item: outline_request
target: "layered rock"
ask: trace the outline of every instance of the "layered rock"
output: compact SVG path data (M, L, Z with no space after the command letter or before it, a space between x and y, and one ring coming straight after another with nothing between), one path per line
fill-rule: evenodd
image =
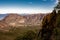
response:
M10 14L6 16L6 17L2 20L10 26L16 27L17 26L28 26L31 25L29 26L36 25L40 25L41 23L42 17L43 19L44 14L38 14L26 15L22 16L17 14Z
M10 31L8 30L9 28L8 24L3 21L0 21L0 30L3 31L3 30L6 31Z
M25 23L25 18L22 16L15 14L10 14L4 18L3 21L5 21L5 23L6 23L10 26L17 27L15 26L20 26Z

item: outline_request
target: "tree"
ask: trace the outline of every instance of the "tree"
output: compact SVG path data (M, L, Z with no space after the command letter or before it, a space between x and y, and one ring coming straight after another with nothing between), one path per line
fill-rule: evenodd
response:
M35 32L30 30L31 31L28 31L24 34L23 35L16 38L15 40L34 40L36 36L36 33Z

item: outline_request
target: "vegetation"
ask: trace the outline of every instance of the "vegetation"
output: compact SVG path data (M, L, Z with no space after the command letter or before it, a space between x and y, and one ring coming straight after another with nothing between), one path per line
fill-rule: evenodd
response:
M21 35L14 40L32 40L36 39L36 33L33 31L30 30L28 31L24 34L21 36Z
M60 40L60 14L58 14L57 17L57 22L56 33L56 40Z
M12 28L8 31L10 32L6 32L2 31L4 32L0 31L0 40L32 40L36 39L37 33L38 35L38 30L41 30L39 28L41 27L39 26L28 26L26 27L15 28L11 27Z
M41 38L43 40L60 40L60 14L59 13L57 14L56 15L54 11L53 14L52 14L45 16L42 22L43 23L42 28L41 32L40 30L40 34L39 38Z
M0 40L41 40L40 38L42 37L40 37L42 35L38 36L39 30L42 28L40 26L25 26L25 27L18 27L18 28L12 27L9 29L9 32L0 31ZM55 40L60 40L60 14L57 15L57 19L56 19L56 28L54 29L54 32L55 34L54 35L55 35ZM51 24L53 22L53 24L55 25L54 23L55 23L55 21L54 21L55 19L54 20L50 20L50 18L53 18L51 16L49 17L47 16L47 21L45 17L44 21L43 21L44 24L43 26L45 27L47 25L46 29L49 27L50 29L47 30L50 33L48 30L51 30L51 26L52 24ZM46 21L49 22L50 24L47 23L47 24L46 24ZM47 34L44 36L45 37ZM53 15L52 15L53 16ZM51 22L51 23L50 22ZM48 25L47 24L48 24ZM44 28L45 29L45 28ZM45 31L45 30L44 30ZM49 34L48 35L49 35Z

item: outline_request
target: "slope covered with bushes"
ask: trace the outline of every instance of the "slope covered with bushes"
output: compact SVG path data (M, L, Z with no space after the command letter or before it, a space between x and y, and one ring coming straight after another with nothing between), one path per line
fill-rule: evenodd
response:
M43 19L42 24L42 28L39 33L38 36L39 34L39 38L41 38L43 40L60 40L59 36L60 38L60 10L57 14L55 10L52 12L52 13L46 15Z

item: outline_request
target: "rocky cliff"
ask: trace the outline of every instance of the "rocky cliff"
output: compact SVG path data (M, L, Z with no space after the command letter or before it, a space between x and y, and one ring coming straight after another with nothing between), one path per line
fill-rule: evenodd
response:
M35 14L25 15L13 14L9 14L5 17L3 17L5 18L0 21L0 25L4 27L6 26L7 27L12 26L13 27L26 26L36 26L41 25L41 22L43 21L41 21L45 15L46 14Z
M54 9L53 12L47 15L43 18L43 21L42 21L42 28L38 35L40 35L42 40L43 39L43 40L55 40L56 38L55 37L58 37L55 35L57 31L58 30L60 32L60 30L56 28L60 27L60 11L57 14L55 10ZM57 40L59 39L59 38ZM60 35L60 34L59 34ZM60 37L60 36L59 37Z

